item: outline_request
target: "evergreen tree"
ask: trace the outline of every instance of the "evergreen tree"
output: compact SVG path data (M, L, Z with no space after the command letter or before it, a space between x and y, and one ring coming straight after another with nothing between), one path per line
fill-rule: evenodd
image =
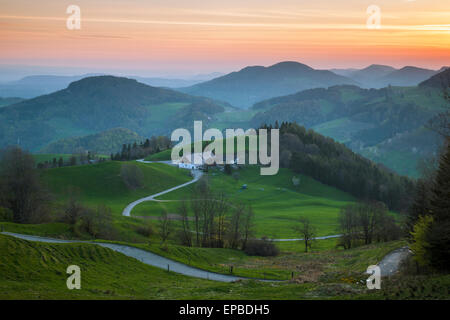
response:
M450 270L450 139L447 139L446 144L446 150L440 159L440 163L435 182L433 186L430 204L433 221L428 238L430 244L431 264L436 268L442 270Z

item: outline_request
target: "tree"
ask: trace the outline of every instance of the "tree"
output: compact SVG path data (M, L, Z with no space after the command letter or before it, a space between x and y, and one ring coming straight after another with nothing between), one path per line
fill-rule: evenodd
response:
M430 231L430 227L433 221L433 217L429 215L423 215L425 216L420 216L413 228L413 231L411 232L413 243L409 246L414 254L414 258L419 266L426 266L430 264L430 255L429 251L430 245L427 239L427 235L428 235Z
M346 249L350 249L353 245L358 236L358 219L356 210L354 205L349 205L341 209L340 213L338 218L339 222L340 231L342 235L340 239L340 244Z
M252 208L251 205L249 205L244 215L243 220L243 235L242 246L242 250L246 250L247 243L250 237L253 233L254 223L253 221L254 217L254 213Z
M241 238L242 227L241 220L243 216L245 211L245 207L244 205L240 203L235 206L233 213L231 217L230 224L228 232L228 238L229 246L233 249L237 249L239 246Z
M450 269L450 138L447 138L446 143L446 150L441 157L435 181L431 191L430 210L433 219L428 238L430 245L431 262L434 267L441 270L446 270Z
M161 239L161 244L165 243L168 238L172 232L173 230L172 225L172 221L168 215L167 211L163 211L160 218L159 223L159 232Z
M0 159L0 205L10 209L13 213L15 222L22 223L39 222L46 219L50 197L48 192L42 185L32 155L24 151L17 147L11 147L1 152Z
M305 245L305 252L308 252L308 248L311 248L311 243L316 233L315 228L310 222L308 218L304 217L300 217L299 221L300 223L299 225L294 227L294 229L300 236L303 240Z
M188 209L187 204L185 200L182 200L180 204L179 210L180 216L181 214L182 226L182 238L181 240L182 244L187 245L185 246L191 247L192 245L192 235L189 224Z

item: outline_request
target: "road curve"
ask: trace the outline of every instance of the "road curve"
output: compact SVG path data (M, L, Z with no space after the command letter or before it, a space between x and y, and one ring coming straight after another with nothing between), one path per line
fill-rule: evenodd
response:
M232 282L240 280L250 280L247 278L221 274L207 271L192 267L176 261L158 255L144 250L129 246L107 243L76 240L66 240L43 237L6 232L0 232L3 234L29 241L43 242L48 243L84 243L98 245L126 255L126 256L134 258L148 265L167 270L168 269L173 272L192 277L223 282ZM253 280L266 281L271 281L269 280L255 279Z
M123 216L127 216L129 217L132 210L135 206L143 202L155 200L154 198L173 191L191 184L197 182L201 177L203 173L202 171L198 170L193 170L194 174L194 178L190 181L180 185L176 186L155 194L139 199L131 203L123 210L122 214ZM149 162L145 162L142 160L138 162L151 163Z
M407 246L394 250L385 256L378 264L380 268L381 276L383 277L390 276L394 275L398 271L403 260L404 260L412 253Z

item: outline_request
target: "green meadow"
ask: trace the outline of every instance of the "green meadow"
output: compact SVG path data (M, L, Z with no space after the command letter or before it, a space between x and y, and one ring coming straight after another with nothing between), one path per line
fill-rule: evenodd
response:
M295 174L290 169L281 169L277 175L271 176L260 176L258 166L247 166L235 171L235 176L229 176L217 169L210 170L208 175L212 189L217 192L223 192L227 198L233 202L240 202L251 204L255 214L255 236L259 237L266 236L270 238L294 238L298 236L292 228L298 221L299 217L308 217L316 227L318 236L337 234L337 217L341 208L355 200L352 196L335 188L323 184L309 177ZM179 204L178 200L189 200L193 187L189 186L158 197L162 200L176 200L167 202L158 202L154 201L141 203L132 210L132 216L159 216L163 210L173 213L177 213ZM292 179L294 176L300 179L298 186L293 185ZM246 189L242 188L245 183Z

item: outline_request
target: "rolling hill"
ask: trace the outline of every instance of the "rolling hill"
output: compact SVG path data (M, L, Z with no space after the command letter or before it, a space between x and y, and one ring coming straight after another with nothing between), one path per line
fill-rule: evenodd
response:
M157 134L168 134L175 128L192 124L192 119L208 121L213 120L214 114L225 110L222 106L207 98L195 97L168 89L159 88L148 86L131 79L108 76L99 76L86 78L72 83L65 89L53 93L17 103L0 109L0 147L17 143L19 138L21 147L34 151L39 150L48 144L64 138L88 135L114 128L121 127L131 130L142 136L149 136Z
M262 100L274 97L293 93L311 88L326 87L341 84L357 84L352 80L325 70L316 70L306 65L295 62L282 62L268 67L258 66L247 67L237 72L234 72L218 78L186 88L178 89L183 92L199 96L203 96L227 102L234 106L242 108L248 108L255 103Z
M82 75L71 76L55 75L37 75L27 76L19 80L0 83L0 96L10 97L33 98L67 88L70 83L89 77L104 75L105 74L84 74ZM167 78L155 77L127 76L126 77L151 86L171 88L184 87L194 85L203 81L211 80L213 78L223 74L218 73L214 73L210 74L196 76L186 79Z
M326 89L313 89L282 97L275 98L255 104L253 108L260 111L253 117L252 124L257 127L263 123L274 124L275 122L294 121L345 144L354 150L370 158L381 162L400 173L412 176L417 176L415 166L418 159L426 154L431 150L435 150L441 141L431 133L427 134L422 129L429 119L446 108L448 104L443 97L442 89L422 85L417 87L389 87L381 89L364 89L354 86L337 86ZM395 149L389 146L395 145L396 141L402 141L404 147ZM408 165L400 165L403 160L407 160ZM400 149L403 156L398 156ZM397 152L396 156L391 152Z

